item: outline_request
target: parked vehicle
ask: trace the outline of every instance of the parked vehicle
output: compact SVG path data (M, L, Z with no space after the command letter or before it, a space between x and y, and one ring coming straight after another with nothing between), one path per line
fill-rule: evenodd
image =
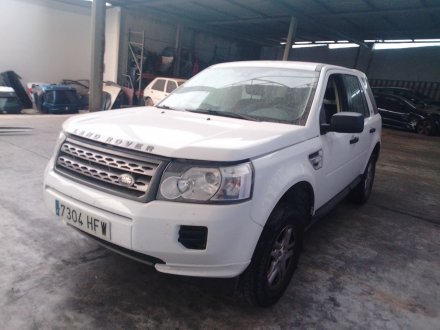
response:
M89 103L89 80L83 79L79 80L63 79L60 84L69 86L75 88L77 94L79 99L80 105L80 110L84 109L88 109Z
M23 107L13 88L11 87L4 86L0 86L0 114L15 114L20 113L23 108Z
M382 117L383 126L389 126L413 131L423 135L432 135L440 132L440 112L438 108L430 107L426 107L422 104L416 104L401 96L389 94L381 94L376 91L375 98L379 111Z
M115 251L155 267L160 272L189 276L212 277L240 277L240 287L247 299L260 306L271 306L282 296L298 263L305 229L348 194L358 203L365 203L371 194L381 142L381 121L366 76L360 71L324 64L277 61L258 61L219 64L206 69L177 89L155 107L117 110L72 117L64 123L54 154L45 171L44 200L49 209L60 219L86 236Z
M7 86L12 87L20 101L20 102L25 109L32 108L32 101L30 95L23 85L21 81L21 77L17 73L13 71L7 71L0 73L0 86Z
M35 103L34 93L35 93L38 86L42 85L46 85L49 83L37 82L30 82L26 84L27 90L29 94L31 97L32 102Z
M80 106L80 102L77 95L75 88L66 85L56 84L50 84L46 85L41 85L35 86L34 91L34 98L37 109L42 113L64 114L71 113L78 113Z
M115 83L107 81L103 85L103 96L102 109L105 110L115 109L119 109L123 106L126 107L130 106L127 103L127 97L122 87Z
M374 94L390 94L400 96L407 99L413 103L418 107L431 107L429 106L440 107L440 101L435 101L416 91L411 89L398 87L373 87L372 90Z
M151 106L157 103L167 96L178 87L182 85L186 80L177 78L157 77L151 83L147 85L143 92L144 104Z

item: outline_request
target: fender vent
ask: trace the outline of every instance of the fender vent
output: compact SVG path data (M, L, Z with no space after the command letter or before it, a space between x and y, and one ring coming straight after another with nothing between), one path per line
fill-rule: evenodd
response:
M189 249L202 250L206 249L207 241L208 228L200 226L189 226L181 225L179 231L179 236L178 241L185 247Z

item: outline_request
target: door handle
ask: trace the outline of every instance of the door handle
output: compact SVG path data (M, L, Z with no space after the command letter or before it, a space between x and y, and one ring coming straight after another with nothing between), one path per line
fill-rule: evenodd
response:
M357 137L352 137L350 140L350 144L354 144L358 142L359 140L359 138Z
M371 128L369 131L369 133L373 133L377 131L376 130L375 128Z

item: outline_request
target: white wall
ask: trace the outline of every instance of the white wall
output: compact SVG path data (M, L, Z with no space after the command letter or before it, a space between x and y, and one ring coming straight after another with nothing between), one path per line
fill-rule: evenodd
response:
M91 40L90 36L91 26L91 8L86 8L66 5L62 3L46 0L2 0L0 4L0 72L12 70L22 76L24 83L32 81L37 82L58 82L63 79L88 79L90 74Z
M118 68L120 33L120 25L121 11L120 7L107 8L106 17L105 42L104 67L104 81L111 81L116 82L118 77Z

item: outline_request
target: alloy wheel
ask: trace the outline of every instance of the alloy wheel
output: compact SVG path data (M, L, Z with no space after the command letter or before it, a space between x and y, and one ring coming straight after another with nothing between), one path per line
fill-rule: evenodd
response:
M286 225L281 231L275 241L272 247L269 263L267 271L267 278L268 284L271 289L276 289L284 283L284 281L288 275L290 266L293 261L294 251L296 244L295 230L293 225Z

